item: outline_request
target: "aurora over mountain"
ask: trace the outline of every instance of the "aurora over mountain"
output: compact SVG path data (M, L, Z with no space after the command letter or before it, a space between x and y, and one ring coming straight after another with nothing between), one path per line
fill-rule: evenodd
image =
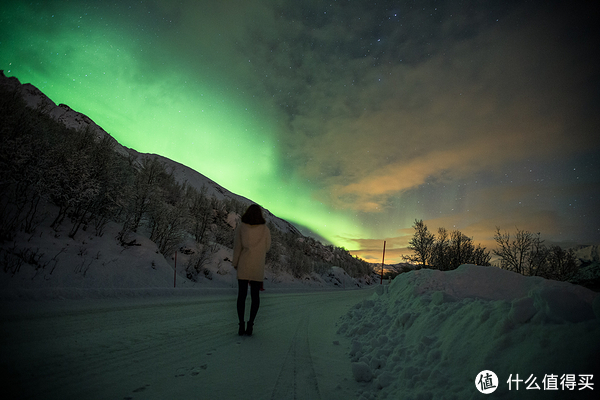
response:
M142 152L157 153L195 169L235 193L248 197L285 219L370 261L380 260L383 239L388 241L387 261L395 262L404 251L415 219L423 219L430 228L458 229L491 249L495 227L540 232L545 240L562 244L600 244L600 149L599 120L600 66L593 61L599 42L592 5L551 2L523 2L381 1L247 1L76 1L10 2L0 10L0 69L24 82L34 84L49 97L89 116L122 144Z

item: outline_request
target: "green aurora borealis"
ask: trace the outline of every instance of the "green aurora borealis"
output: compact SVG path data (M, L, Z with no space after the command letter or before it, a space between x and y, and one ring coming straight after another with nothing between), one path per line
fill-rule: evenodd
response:
M415 219L424 219L433 230L440 226L459 229L490 248L494 227L529 229L556 243L596 243L600 240L599 197L598 95L597 68L584 57L598 42L586 29L591 23L579 9L564 17L561 8L551 2L550 11L492 2L488 5L469 4L462 9L431 1L413 9L410 2L385 1L374 7L363 2L257 1L245 2L83 1L10 2L0 13L0 69L24 83L32 83L51 98L89 116L126 147L142 152L159 154L193 168L233 192L252 199L282 217L370 261L378 261L383 240L388 240L389 262L399 262Z
M266 206L278 216L311 228L336 244L349 246L348 242L335 238L340 231L349 236L359 236L360 228L342 215L333 214L321 203L310 200L310 188L293 178L291 172L281 168L277 159L278 143L271 133L278 127L255 103L250 95L245 95L222 84L224 78L210 68L200 74L187 68L167 51L153 49L153 40L135 30L129 31L125 22L105 23L105 16L98 20L87 15L71 14L70 4L56 2L53 8L37 10L23 6L4 11L3 21L10 21L2 48L2 60L12 60L2 65L7 75L16 76L23 82L32 82L57 103L66 103L72 108L89 116L122 144L140 152L160 154L193 168L232 191Z

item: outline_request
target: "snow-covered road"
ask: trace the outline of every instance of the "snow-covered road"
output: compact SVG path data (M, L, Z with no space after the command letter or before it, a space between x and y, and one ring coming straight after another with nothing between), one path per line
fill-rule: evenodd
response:
M357 384L352 377L347 338L336 334L338 319L355 304L371 295L373 290L345 290L305 293L277 293L263 292L253 337L237 337L237 319L235 311L235 291L231 289L204 296L161 296L153 298L3 302L1 318L1 374L4 389L15 388L19 394L16 398L49 399L354 399Z

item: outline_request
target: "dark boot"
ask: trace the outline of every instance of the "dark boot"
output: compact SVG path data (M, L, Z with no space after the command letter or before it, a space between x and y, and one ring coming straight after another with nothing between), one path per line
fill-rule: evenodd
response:
M238 335L241 336L242 336L246 333L245 328L245 324L244 322L240 322L239 325Z
M248 336L252 336L253 331L253 327L254 323L252 322L248 322L247 327L245 331L245 335Z

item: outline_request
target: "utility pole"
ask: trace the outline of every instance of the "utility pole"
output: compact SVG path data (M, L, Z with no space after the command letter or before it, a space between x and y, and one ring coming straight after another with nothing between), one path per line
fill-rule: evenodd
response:
M384 241L383 252L382 260L381 271L381 280L380 284L384 283L383 282L384 264L385 255L386 241Z
M177 250L175 253L174 273L174 288L176 288L176 272L177 256Z

